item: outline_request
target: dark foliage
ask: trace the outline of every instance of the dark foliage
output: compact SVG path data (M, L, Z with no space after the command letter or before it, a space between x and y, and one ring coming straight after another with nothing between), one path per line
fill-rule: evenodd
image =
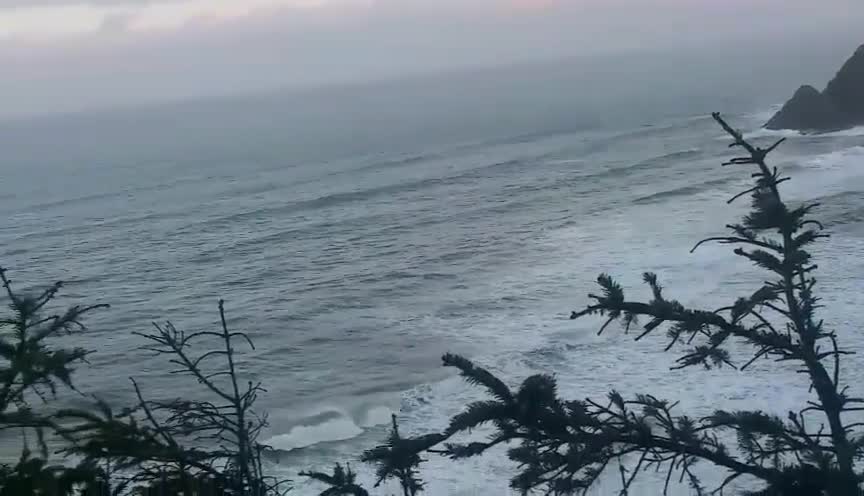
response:
M412 438L405 438L400 435L395 414L392 418L392 425L390 433L385 443L365 452L360 460L365 462L375 464L377 468L376 472L377 480L375 487L379 487L386 480L393 479L398 481L403 492L404 496L414 496L423 489L423 484L419 477L418 468L422 461L420 453L430 450L434 446L442 441L446 437L440 434L433 434Z
M0 488L0 496L17 496L35 494L54 496L78 494L85 496L108 496L112 494L106 479L98 468L83 464L78 467L70 467L62 465L50 466L44 459L32 457L30 451L25 448L22 452L19 462L13 467L8 466L0 468L0 480L3 484Z
M87 313L106 305L98 305L85 307L73 306L60 313L51 313L47 308L62 287L60 282L54 284L36 296L19 294L13 290L12 282L7 278L5 269L0 268L0 280L8 298L11 315L0 320L0 419L0 423L5 429L16 428L34 428L41 439L42 428L52 425L49 418L34 413L31 405L34 397L45 402L55 395L59 386L73 388L72 377L75 367L84 363L88 352L82 348L66 349L54 349L49 342L51 338L85 330L81 318Z
M0 429L5 433L20 431L25 443L19 460L16 464L0 466L0 495L44 493L62 495L68 494L74 489L88 487L91 492L98 479L98 472L85 465L76 468L50 465L47 460L48 450L44 435L57 431L56 420L46 405L54 397L60 387L74 389L72 379L75 367L85 363L88 352L80 348L62 349L50 345L53 338L86 330L80 319L86 314L106 305L72 306L57 314L52 309L52 303L63 286L59 281L36 295L22 294L15 291L5 269L0 268L0 277L10 313L0 319ZM27 443L28 433L36 437L40 453L35 458Z
M49 496L144 494L174 495L185 494L226 494L250 496L271 496L287 492L287 483L264 475L261 455L265 448L257 440L266 423L266 418L257 416L253 408L262 385L249 382L241 385L235 361L235 343L239 340L253 345L245 334L229 330L220 301L221 330L186 334L169 325L156 325L153 334L140 334L151 343L145 349L168 358L177 368L174 373L193 377L214 400L210 401L175 399L165 401L145 400L138 383L132 381L139 402L116 413L107 403L97 400L92 409L51 409L50 401L61 386L74 390L72 379L75 366L84 363L88 352L82 349L55 349L50 345L51 337L85 330L80 317L102 306L74 306L61 313L49 313L48 308L63 284L56 283L35 297L17 294L2 268L0 274L12 314L0 321L0 431L20 430L26 443L17 464L0 466L0 495L44 494ZM60 464L49 464L48 437L65 445ZM192 346L206 338L222 344L199 355ZM34 457L26 442L32 433L40 447L40 456ZM82 461L75 467L68 463L70 456ZM41 400L34 408L32 399Z
M349 464L346 469L337 463L334 468L333 473L329 474L320 472L302 472L298 475L320 482L328 486L319 496L368 496L368 492L356 483L356 475L351 469Z
M238 341L254 348L247 334L229 330L223 304L219 303L221 328L217 331L181 332L171 324L155 325L154 333L138 335L150 342L144 349L166 358L175 368L171 373L193 378L210 398L206 400L179 399L163 400L145 400L138 383L132 380L138 400L134 407L115 414L108 405L100 402L98 411L66 410L58 414L63 420L72 421L72 426L61 431L72 443L66 453L82 456L91 463L110 461L113 479L139 486L156 487L168 494L191 494L192 488L205 486L212 491L225 491L229 494L248 496L272 496L287 493L288 481L275 479L265 475L262 464L262 453L267 448L258 442L258 437L267 424L266 416L258 416L253 407L259 393L264 391L260 383L249 381L243 384L237 367L235 346ZM206 351L200 354L194 349L203 344Z

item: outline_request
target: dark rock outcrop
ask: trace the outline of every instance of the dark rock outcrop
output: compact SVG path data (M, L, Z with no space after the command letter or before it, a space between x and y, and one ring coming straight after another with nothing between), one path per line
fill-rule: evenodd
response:
M771 129L820 130L826 130L836 128L839 122L843 122L845 118L834 106L831 100L812 86L802 86L783 107L764 127Z
M827 86L824 93L841 111L858 120L858 123L864 122L864 44L856 52L844 65L832 81Z
M864 124L864 45L862 45L844 65L822 93L811 86L803 86L797 90L795 94L765 126L769 129L787 129L822 132L842 129Z

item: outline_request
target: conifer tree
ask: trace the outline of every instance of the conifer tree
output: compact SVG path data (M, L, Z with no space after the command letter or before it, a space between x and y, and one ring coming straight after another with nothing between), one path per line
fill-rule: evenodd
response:
M76 467L49 464L46 436L56 433L57 425L49 403L55 398L59 388L74 390L73 375L76 367L83 365L89 352L81 348L57 348L51 343L57 337L86 331L82 319L85 315L108 305L72 306L59 313L54 312L53 303L63 286L59 281L35 295L16 292L4 268L0 267L0 281L5 294L0 300L7 300L9 312L0 318L0 429L5 435L18 430L24 442L18 464L0 466L0 495L23 495L40 492L49 495L67 495L80 488L92 488L98 484L99 472L87 464ZM28 440L36 439L38 451L35 457Z

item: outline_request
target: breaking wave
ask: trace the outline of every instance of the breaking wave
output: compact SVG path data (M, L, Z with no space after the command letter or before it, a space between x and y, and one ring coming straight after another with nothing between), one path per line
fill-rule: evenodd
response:
M360 436L369 429L388 423L393 413L387 406L376 406L365 411L356 418L341 409L327 409L311 417L304 423L294 426L287 433L275 435L263 443L276 450L285 451L290 451L326 443L344 441Z

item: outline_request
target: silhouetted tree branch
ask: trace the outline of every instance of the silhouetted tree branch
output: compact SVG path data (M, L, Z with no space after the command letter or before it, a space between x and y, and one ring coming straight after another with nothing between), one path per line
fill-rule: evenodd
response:
M88 460L113 459L118 470L134 470L136 483L160 484L160 480L170 477L170 484L188 493L192 483L198 484L203 476L233 494L247 496L271 496L288 492L287 481L273 478L263 473L262 454L266 447L257 440L267 421L266 416L258 416L253 408L259 393L264 391L261 384L249 381L242 387L235 358L235 343L239 340L255 348L246 333L230 331L225 315L224 303L219 301L220 330L186 333L177 329L170 323L154 326L156 332L139 335L150 343L143 348L158 356L164 356L177 367L170 373L193 377L212 400L177 399L165 400L146 400L137 382L132 381L138 400L135 407L116 415L103 403L100 414L70 409L62 412L63 418L78 420L75 426L63 432L75 442L68 452L85 456ZM220 344L199 354L195 348L214 341Z
M423 489L424 485L419 477L418 468L423 461L419 454L428 450L445 439L445 435L435 434L413 438L406 438L400 435L396 416L393 414L391 431L385 443L367 451L361 457L362 461L376 465L376 471L377 481L375 487L379 487L386 480L393 479L399 482L404 496L414 496Z
M334 468L333 473L329 474L320 472L300 472L299 475L319 482L328 486L319 496L368 496L368 492L356 483L356 474L351 470L350 465L345 468L340 464L337 463Z

